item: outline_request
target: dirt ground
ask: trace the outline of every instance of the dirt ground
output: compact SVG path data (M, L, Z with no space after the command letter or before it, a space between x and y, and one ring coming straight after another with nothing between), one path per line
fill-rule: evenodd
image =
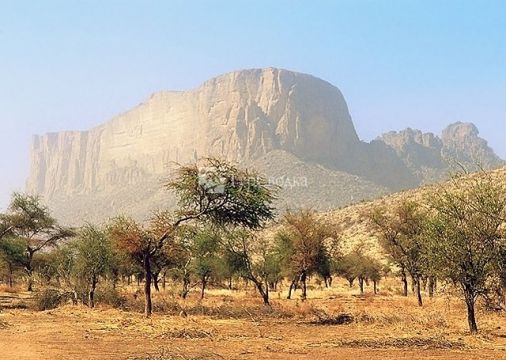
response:
M396 296L371 296L361 297L329 291L317 293L308 302L275 298L272 309L265 313L259 301L248 294L239 296L217 291L201 302L193 298L186 302L188 317L173 314L155 313L151 319L146 319L138 312L101 307L91 310L81 306L66 305L58 309L42 312L25 309L4 309L0 314L0 360L20 359L160 359L368 359L506 359L506 320L503 315L483 312L479 313L480 336L467 335L464 307L457 301L445 298L429 301L422 310L416 306L415 299ZM353 323L340 325L322 325L321 318L332 319L339 314L351 314L354 319ZM204 314L203 308L217 310L211 315ZM164 300L161 295L154 300L160 302Z

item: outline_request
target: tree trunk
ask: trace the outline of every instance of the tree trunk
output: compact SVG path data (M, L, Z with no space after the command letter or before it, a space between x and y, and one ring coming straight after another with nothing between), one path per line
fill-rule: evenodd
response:
M183 288L181 293L181 297L184 299L186 299L189 293L190 289L190 280L189 275L185 270L185 273L183 279Z
M301 300L304 301L307 299L307 275L306 271L303 271L300 277L300 279L302 283L302 291Z
M352 278L348 278L347 281L348 279L349 287L351 288L353 287L354 281L356 279Z
M374 294L376 295L378 293L377 288L377 281L375 280L373 280L373 284Z
M32 292L33 290L33 270L32 265L34 252L29 250L27 256L27 263L25 267L26 272L28 278L27 291Z
M407 297L408 295L408 283L406 274L404 270L402 270L401 275L401 280L403 284L403 296Z
M422 296L421 293L421 280L419 276L413 278L415 283L416 292L418 303L419 306L423 306Z
M359 282L360 292L362 296L364 293L364 279L363 277L359 277Z
M149 254L145 254L144 257L143 261L145 281L144 291L145 295L145 315L147 318L151 317L152 311L151 287L152 277L150 259L150 258Z
M252 281L258 290L261 296L262 296L264 306L265 305L270 306L269 299L269 292L267 283L265 284L265 288L261 281L259 281L255 278L252 277L250 280Z
M428 285L429 297L433 299L435 287L435 278L432 276L430 276L428 280Z
M207 276L203 276L201 280L201 300L204 299L205 294L205 290L207 283Z
M166 289L166 272L164 271L162 278L162 287L165 292Z
M232 277L229 277L228 282L228 289L231 290L232 290Z
M287 299L291 299L292 293L292 292L296 290L297 282L297 278L295 278L291 283L290 285L288 294Z
M154 287L157 292L160 292L159 285L158 286L159 280L159 273L153 273L152 276L152 280Z
M90 308L95 308L94 295L97 283L97 280L95 276L93 276L90 290L88 296L88 304Z
M476 320L475 311L475 298L473 292L470 288L470 286L465 286L464 291L465 298L467 309L467 313L468 323L470 331L473 335L478 333L478 328Z
M9 284L9 288L12 288L13 286L13 268L11 264L9 264L9 276L8 280Z

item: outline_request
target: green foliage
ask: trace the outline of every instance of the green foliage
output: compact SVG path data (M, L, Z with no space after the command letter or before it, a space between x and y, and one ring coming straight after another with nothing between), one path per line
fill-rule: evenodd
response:
M227 263L227 267L235 274L254 283L262 297L265 305L269 305L269 283L274 282L281 277L280 267L276 265L277 258L272 245L264 238L257 237L253 232L243 229L237 229L225 234L224 245L224 258Z
M335 229L318 220L314 212L305 210L294 213L288 211L284 218L284 227L276 236L276 246L279 258L287 275L300 275L304 272L307 277L313 273L317 273L323 276L330 275L330 261L329 250L327 246L326 241L330 239L339 240L339 235Z
M427 215L417 203L409 201L403 201L393 209L390 213L382 208L376 208L369 216L379 232L379 236L380 243L392 262L400 268L404 269L410 273L412 277L417 279L430 270L426 267L427 261L425 254L424 243L424 229L427 219Z
M194 260L192 265L193 271L199 278L210 276L212 274L217 274L220 267L220 263L222 259L220 255L220 235L215 231L208 228L197 232L196 236L194 237L193 250L193 256Z
M481 176L462 178L454 178L451 185L431 194L428 201L432 210L432 215L426 229L427 251L431 266L440 278L448 280L460 286L468 308L468 319L471 332L477 332L477 326L474 317L474 304L478 297L488 295L491 290L491 281L497 276L503 264L506 244L503 224L506 218L506 190L503 184L498 183L485 174Z
M167 188L174 191L178 199L179 208L178 215L179 221L195 219L221 225L241 226L253 229L262 227L264 223L274 217L274 210L271 205L275 197L275 189L268 184L267 180L255 173L247 170L238 168L227 162L210 158L199 164L178 167L175 178L167 184Z
M111 243L105 232L97 227L89 224L84 226L80 229L74 242L70 245L74 253L73 271L76 277L85 281L89 286L94 288L100 277L104 276L110 272L112 268L114 258Z
M25 263L25 244L22 240L14 238L6 238L0 242L0 261L4 262L13 268L18 267L22 267Z
M8 222L10 235L25 242L26 261L24 266L28 277L28 290L31 291L33 283L32 277L33 267L33 258L36 253L46 248L56 246L59 241L73 236L74 232L70 229L59 226L56 221L51 215L47 207L43 205L39 197L25 194L14 193L7 214L3 215L3 222Z
M36 310L41 311L49 310L54 309L67 302L68 296L59 290L55 289L48 289L41 290L41 292L37 292L34 298L34 302Z
M109 284L104 285L106 286L98 286L96 293L96 299L97 303L104 304L111 306L115 308L120 308L118 309L124 308L127 302L127 298L122 294L115 288Z

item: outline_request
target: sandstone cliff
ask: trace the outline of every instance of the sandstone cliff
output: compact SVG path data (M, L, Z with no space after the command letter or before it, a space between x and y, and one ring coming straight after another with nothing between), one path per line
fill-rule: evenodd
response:
M257 168L269 177L280 179L306 178L307 188L283 189L281 207L309 206L319 209L326 209L377 196L388 191L414 187L441 177L448 169L443 159L448 156L468 160L477 154L486 159L484 166L495 166L501 162L470 125L458 124L451 126L440 138L413 130L387 134L368 144L359 140L342 94L335 86L313 76L277 69L270 68L234 72L209 80L196 89L182 92L167 91L157 93L136 107L89 131L53 133L34 137L32 147L31 170L27 185L29 191L43 195L59 217L67 222L82 220L96 220L120 212L129 213L138 217L147 216L151 208L172 206L174 199L160 190L161 181L167 177L170 162L186 163L207 156L216 156Z
M169 161L187 162L203 156L219 156L232 161L243 162L256 159L275 149L285 150L307 161L348 165L356 147L360 144L343 97L337 88L312 76L274 69L235 72L208 81L196 90L184 92L162 92L154 94L145 102L130 111L118 116L102 126L83 132L66 132L35 137L33 142L31 172L27 188L50 198L58 193L78 193L108 190L117 186L142 182L147 176L164 174Z

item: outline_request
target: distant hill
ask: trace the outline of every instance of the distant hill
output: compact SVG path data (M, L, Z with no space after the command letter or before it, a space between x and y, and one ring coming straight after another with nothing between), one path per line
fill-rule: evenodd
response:
M433 191L437 191L440 186L444 186L446 182L442 182L435 184L422 186L418 188L390 194L371 201L367 201L352 205L343 208L321 213L321 217L328 223L336 225L340 230L343 238L344 250L349 251L356 244L362 242L367 245L367 248L372 255L381 256L382 252L378 242L377 235L371 223L367 218L367 214L377 207L382 207L387 210L392 209L404 200L418 201L421 202L427 199L427 196ZM502 183L506 183L506 167L502 167L486 174L495 181ZM483 172L475 172L467 177L483 176Z
M42 195L61 220L67 223L75 223L87 220L100 220L118 213L130 214L138 218L147 218L151 209L174 206L174 198L161 190L161 182L168 177L170 162L188 163L202 157L213 156L256 168L269 178L284 184L278 205L282 207L311 207L318 210L326 210L377 197L389 192L412 188L444 178L452 162L481 163L487 168L495 168L504 164L480 137L475 125L459 123L450 125L440 137L411 129L386 134L369 143L361 141L356 132L343 95L335 86L314 76L272 68L232 72L207 81L196 89L187 91L165 91L154 94L144 102L98 127L89 130L54 133L34 137L31 152L31 169L27 184L28 191Z

